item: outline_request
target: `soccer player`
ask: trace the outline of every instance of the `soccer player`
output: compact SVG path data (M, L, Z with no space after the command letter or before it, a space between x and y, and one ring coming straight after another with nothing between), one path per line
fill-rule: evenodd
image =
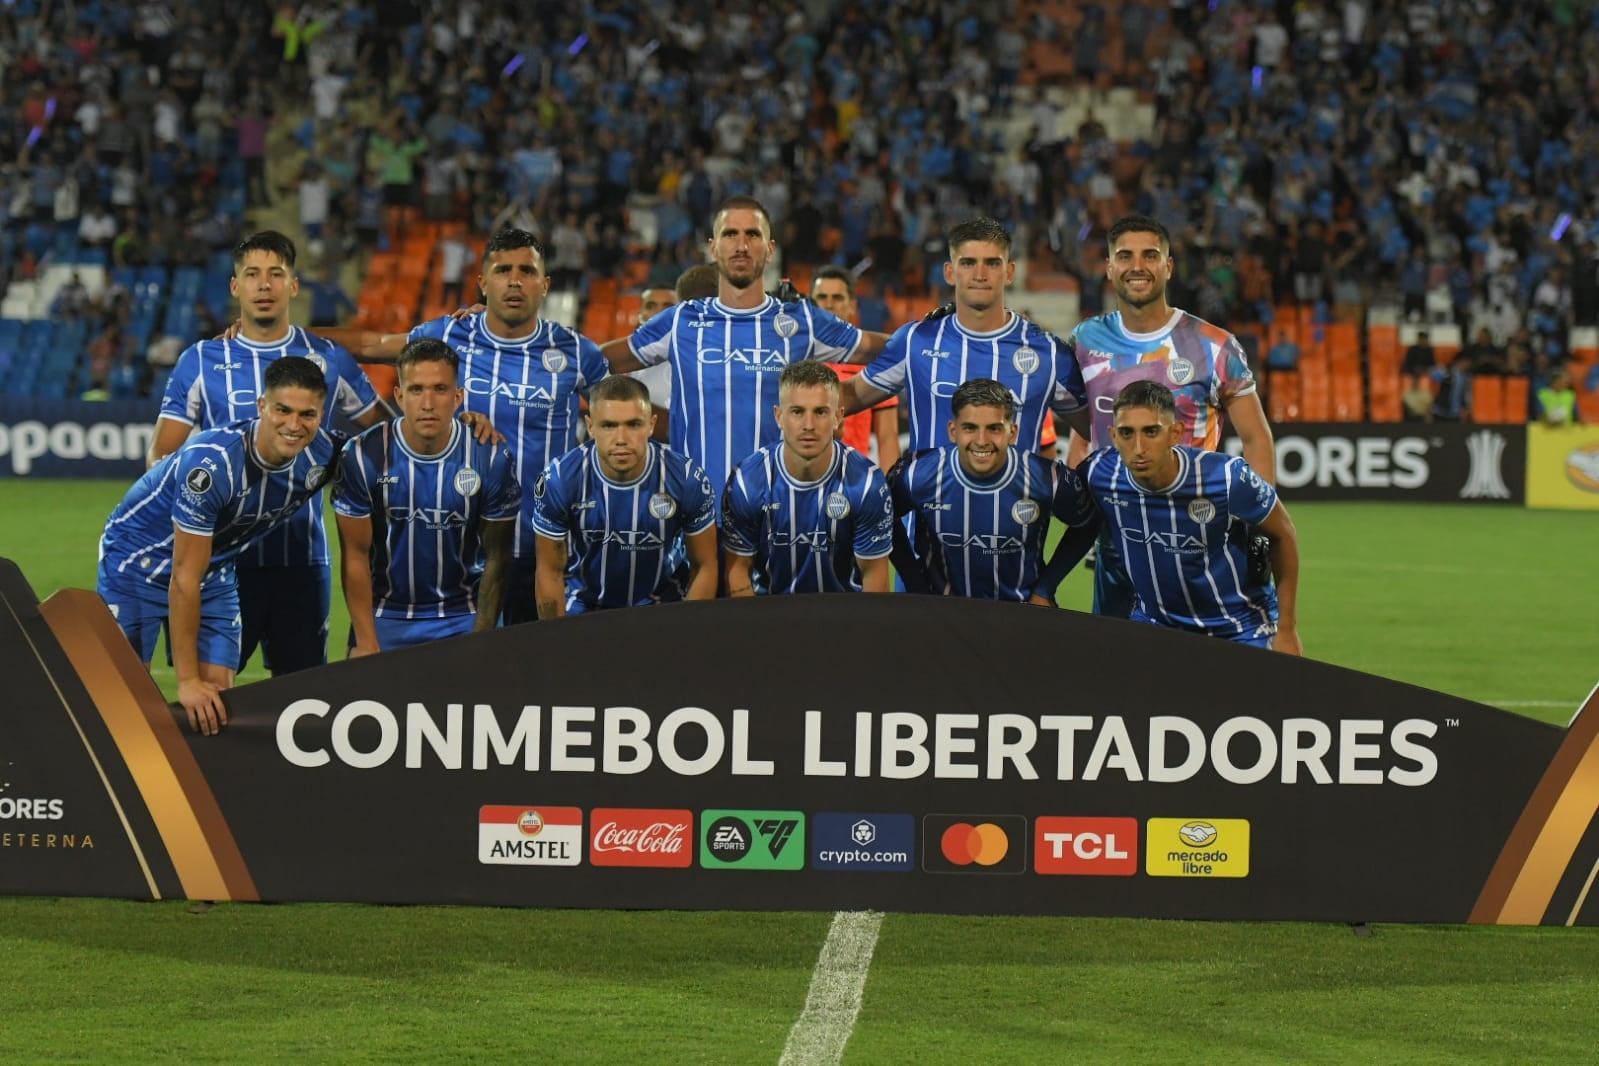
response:
M551 460L575 447L579 413L579 394L608 374L605 360L596 344L567 326L539 319L539 312L550 285L543 247L533 233L509 228L496 233L486 245L481 265L479 293L487 307L458 320L450 314L413 328L408 335L359 330L327 330L325 334L347 345L360 359L391 362L411 339L432 338L449 344L461 356L464 411L485 413L508 441L519 485L530 485ZM531 493L523 492L522 515L513 540L513 567L500 611L503 623L512 624L536 619L534 583L536 570Z
M298 291L295 244L281 233L262 230L243 241L234 249L230 292L239 302L242 314L236 337L201 341L187 348L177 361L163 397L149 457L151 467L178 449L192 432L224 426L256 416L266 368L284 356L302 356L317 364L326 377L324 423L331 425L337 412L363 429L389 417L370 384L349 353L336 344L289 324L290 303ZM240 660L232 666L241 670L259 644L265 664L275 676L325 663L328 619L331 601L331 568L321 495L316 493L292 519L240 552L236 565L241 620Z
M169 645L179 685L178 696L195 731L213 735L227 719L219 692L231 687L240 661L240 608L233 560L254 541L292 520L329 478L344 439L321 428L328 386L320 369L306 357L285 356L266 365L255 419L203 431L151 468L130 489L108 519L101 538L97 589L147 666L163 623L169 626Z
M1080 323L1068 342L1082 368L1093 416L1090 434L1075 426L1067 461L1075 466L1087 451L1112 446L1112 409L1121 390L1134 380L1160 381L1174 392L1185 446L1216 450L1224 416L1231 418L1243 444L1243 456L1259 478L1275 483L1274 441L1241 347L1233 334L1167 304L1167 287L1173 268L1169 233L1159 221L1142 216L1128 216L1118 221L1109 231L1107 273L1121 308ZM1110 539L1108 528L1100 536L1095 561L1094 612L1128 618L1133 606L1133 588L1120 561L1120 546Z
M738 195L723 202L715 214L709 249L720 277L715 299L684 301L641 326L631 336L607 343L603 349L614 373L625 373L665 361L672 365L673 385L669 435L672 449L694 461L715 484L722 484L739 461L759 449L775 443L780 436L768 413L778 401L778 376L788 364L810 359L863 361L879 350L886 336L864 332L806 301L783 303L763 291L763 276L774 250L769 217L759 201Z
M893 396L867 410L845 417L842 435L844 442L864 455L869 455L874 436L877 446L877 463L882 470L890 469L900 458L898 411L898 402ZM836 266L824 266L814 274L810 296L818 306L851 324L857 324L857 307L854 288L854 276L848 271ZM842 383L846 383L865 368L858 363L831 363Z
M1159 381L1136 380L1120 391L1112 406L1114 447L1094 452L1082 470L1105 522L1109 539L1118 544L1136 595L1131 618L1300 655L1303 649L1297 630L1298 545L1294 525L1272 486L1256 474L1246 460L1182 444L1188 430L1179 417L1174 393ZM1254 527L1270 539L1270 562L1276 581L1251 566L1250 538Z
M754 596L758 585L766 593L889 591L889 557L892 547L893 506L882 472L861 454L837 441L840 385L836 373L826 364L804 361L783 369L775 418L781 428L781 441L744 458L728 479L722 504L729 595Z
M427 338L407 343L397 360L398 383L394 392L402 417L370 429L347 444L333 496L342 555L342 583L354 635L352 658L494 627L510 564L510 553L522 496L504 445L478 443L455 415L461 403L458 355L445 343Z
M553 462L534 486L534 523L537 536L537 604L540 618L653 603L715 598L718 578L715 519L717 498L704 474L687 458L650 439L655 417L645 385L632 377L616 376L601 381L589 394L588 441Z
M1055 460L1017 447L1016 405L1009 389L994 379L979 378L962 384L952 398L948 445L908 456L887 475L897 516L914 515L914 547L902 523L895 522L894 566L913 591L1054 606L1058 583L1092 544L1101 519L1079 475ZM1069 528L1046 565L1044 548L1051 513Z
M1007 308L1005 290L1015 275L1010 234L993 219L979 218L955 225L947 235L949 258L943 269L946 283L954 287L954 314L910 323L895 331L882 354L851 382L844 406L847 414L862 410L904 389L908 408L910 451L935 449L943 443L948 399L962 382L981 377L1001 381L1016 397L1019 440L1036 449L1044 420L1053 412L1087 432L1088 420L1083 379L1068 345Z
M691 300L714 299L718 291L718 274L715 265L705 264L689 268L679 276L674 289L650 288L642 293L637 325L641 326L675 304ZM631 376L645 383L649 390L649 397L655 417L654 439L667 443L670 436L670 412L672 373L670 364L664 362L635 371Z

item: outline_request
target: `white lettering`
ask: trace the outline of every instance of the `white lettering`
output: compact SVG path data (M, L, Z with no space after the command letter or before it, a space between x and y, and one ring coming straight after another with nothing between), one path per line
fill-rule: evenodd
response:
M1262 780L1271 773L1276 764L1278 749L1277 738L1269 726L1262 720L1252 717L1238 717L1225 721L1211 739L1211 761L1217 772L1224 780L1236 784L1251 784ZM1259 744L1260 752L1255 764L1247 768L1240 768L1233 762L1230 746L1234 737L1245 733L1253 735Z
M331 730L331 744L334 752L345 765L358 769L371 769L380 766L393 756L399 745L400 729L395 715L384 704L369 700L358 700L345 705L334 717ZM371 719L379 729L378 744L369 752L360 751L351 743L350 733L356 722L362 719Z
M1017 775L1024 780L1037 780L1038 774L1028 756L1037 742L1038 728L1029 716L1010 713L1001 713L988 716L988 731L986 779L999 780L1005 777L1005 764L1008 760L1015 768ZM1014 732L1017 738L1013 743L1005 739L1008 732Z
M843 777L846 771L845 762L837 760L823 760L821 752L822 712L808 709L805 713L804 772L808 776Z
M1383 780L1382 770L1371 768L1362 769L1358 765L1359 761L1377 759L1381 753L1381 747L1376 744L1359 742L1363 736L1383 732L1383 722L1375 720L1344 720L1340 723L1339 784L1380 784Z
M976 730L981 722L977 714L939 714L935 716L934 776L940 778L963 779L974 779L979 776L976 764L956 763L952 757L958 754L974 753L976 749L976 738L966 737L956 738L954 730Z
M458 703L449 704L446 709L446 728L441 731L423 703L412 702L407 706L405 764L407 768L419 768L422 764L422 750L424 742L430 747L447 770L458 770L462 768L462 724L463 706Z
M653 761L653 752L647 741L651 728L651 720L643 710L629 707L607 707L605 711L602 764L605 774L636 774L645 771Z
M749 753L749 711L745 709L733 709L733 739L731 773L735 775L752 776L771 776L775 774L775 764L770 760L759 760L751 759Z
M725 750L725 738L721 722L707 710L689 707L676 710L669 714L662 723L658 732L658 751L662 764L675 773L685 776L698 776L709 772L720 760ZM697 759L686 759L678 751L676 745L677 731L685 725L697 725L706 735L705 753Z
M593 707L553 706L551 710L551 730L549 771L554 772L593 772L595 765L594 757L571 754L570 749L576 747L586 747L592 743L592 734L590 730L574 728L579 724L590 724L594 722L596 713Z

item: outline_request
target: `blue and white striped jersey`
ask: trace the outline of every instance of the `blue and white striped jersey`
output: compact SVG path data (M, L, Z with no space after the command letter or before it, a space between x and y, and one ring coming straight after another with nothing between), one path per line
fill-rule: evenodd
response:
M1083 408L1087 401L1080 369L1067 344L1012 311L1004 327L984 334L964 329L953 314L931 321L923 320L904 325L891 336L883 351L861 375L874 388L891 393L906 391L911 451L934 449L946 443L951 397L962 383L977 378L992 378L1008 387L1017 401L1018 442L1023 448L1036 449L1050 410L1065 417Z
M1277 491L1255 474L1243 459L1185 446L1177 447L1178 472L1172 485L1157 492L1138 485L1113 447L1094 452L1083 467L1087 484L1106 522L1108 535L1116 540L1138 598L1132 618L1223 637L1267 636L1275 632L1278 606L1275 587L1251 582L1249 562L1250 527L1263 521L1277 503Z
M454 321L447 315L411 329L410 339L433 338L447 343L460 356L460 381L464 394L461 411L484 413L507 440L514 463L514 475L519 485L531 485L552 459L576 446L579 421L579 395L608 374L608 366L596 343L562 324L541 320L530 336L515 340L498 337L488 329L485 312ZM533 560L532 494L523 492L522 515L513 544L513 557Z
M336 413L352 421L378 404L376 393L351 354L339 345L293 326L281 342L262 344L239 337L232 340L201 340L184 351L176 363L162 399L159 418L180 422L201 430L225 426L258 416L257 398L263 393L263 376L267 365L284 356L303 356L320 366L326 378L328 390L323 423L332 429ZM286 524L256 541L238 560L240 566L263 567L329 565L329 554L321 501L319 496Z
M772 413L777 403L780 372L789 364L810 359L845 362L860 345L861 331L808 301L782 303L769 296L759 307L745 311L729 309L717 298L686 301L651 318L630 335L631 351L648 366L670 361L673 376L670 424L670 447L697 463L714 485L722 485L738 463L757 450L777 443L781 435Z
M1044 553L1051 514L1069 526L1087 525L1095 515L1094 503L1080 476L1062 463L1012 446L1002 472L985 480L976 479L962 468L954 445L905 456L888 476L896 515L915 515L913 547L924 563L935 592L946 595L1024 602L1032 595L1044 569Z
M503 445L479 445L463 424L455 420L449 446L438 455L424 456L412 451L403 438L402 419L374 426L346 445L333 491L333 507L339 515L372 521L371 563L374 617L396 619L437 618L476 613L478 589L485 561L482 539L483 522L519 519L521 492L512 472L512 458Z
M788 472L783 461L784 444L760 450L740 463L728 480L722 503L725 548L736 555L754 557L758 588L769 593L861 591L857 561L887 557L892 551L893 504L882 472L865 457L834 440L834 459L826 474L812 482L798 482Z
M163 589L170 580L176 529L212 538L212 556L201 587L212 587L232 580L232 560L248 545L291 519L335 473L337 454L347 438L322 428L295 458L278 467L267 467L254 449L258 419L195 434L184 446L149 469L128 491L108 519L100 543L100 557L107 571Z
M691 460L651 440L644 470L632 482L611 481L602 471L592 440L553 461L534 486L534 527L539 536L568 542L567 605L568 612L631 606L680 600L685 591L689 571L684 537L706 531L716 523L716 499L708 479Z

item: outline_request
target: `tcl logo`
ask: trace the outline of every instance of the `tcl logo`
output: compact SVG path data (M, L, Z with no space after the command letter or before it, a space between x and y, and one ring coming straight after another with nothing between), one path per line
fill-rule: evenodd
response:
M1045 817L1036 818L1034 847L1035 871L1040 874L1073 875L1132 876L1138 871L1138 821L1132 818L1088 817Z
M596 866L667 867L689 867L692 861L692 812L688 810L656 809L622 809L596 808L591 813L590 863Z
M1313 485L1319 487L1415 489L1426 484L1431 474L1427 460L1430 443L1422 437L1358 437L1320 436L1313 440L1304 436L1287 434L1276 437L1275 448L1278 488L1292 489ZM1227 441L1227 452L1236 455L1242 454L1242 442L1235 438Z

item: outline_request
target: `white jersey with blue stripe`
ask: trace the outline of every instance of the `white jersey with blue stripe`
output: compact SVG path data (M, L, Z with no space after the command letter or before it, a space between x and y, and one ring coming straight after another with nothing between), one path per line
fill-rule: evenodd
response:
M919 558L925 560L934 593L1023 603L1032 596L1044 568L1044 553L1051 514L1070 527L1089 523L1095 506L1079 474L1059 462L1012 446L1000 473L981 480L962 469L957 447L948 445L904 457L888 476L897 515L914 515L913 545Z
M1062 340L1011 311L1004 326L986 333L963 328L954 314L904 325L891 336L884 349L861 375L868 384L886 393L906 392L911 451L934 449L946 443L951 397L960 385L977 377L1001 381L1013 394L1017 407L1018 441L1024 448L1037 449L1045 419L1051 411L1065 417L1085 408L1086 396L1081 371L1069 347Z
M790 475L783 461L784 444L764 449L746 458L731 474L724 493L722 527L728 552L755 559L754 569L763 592L778 593L861 591L861 579L856 561L888 557L892 550L893 506L883 473L865 457L834 440L833 461L825 473L814 481L802 482Z
M793 363L814 359L833 362L846 362L860 345L861 331L808 301L782 303L769 295L757 308L734 311L715 298L683 302L643 323L628 339L632 351L646 366L669 362L672 368L670 447L697 463L714 485L723 485L731 471L749 454L777 443L780 434L772 413L778 402L778 381L783 368Z
M255 451L256 419L227 427L203 431L151 468L131 487L107 521L99 546L104 570L164 590L170 579L176 530L212 538L211 560L201 587L217 585L231 580L233 559L248 545L291 519L335 473L337 454L347 438L322 428L304 450L284 464L270 468Z
M596 343L562 324L540 320L531 335L517 339L500 338L488 328L486 313L477 313L457 321L445 316L412 328L409 339L429 338L441 340L452 348L461 360L459 377L464 395L462 411L483 413L506 438L514 463L514 474L519 485L531 485L552 459L576 446L580 394L608 374L608 365ZM533 560L532 494L523 493L522 516L513 543L513 557Z
M680 600L685 592L689 566L684 538L714 527L717 502L709 481L691 459L651 440L643 470L629 482L617 482L605 476L591 440L553 461L534 486L534 527L539 536L568 542L567 610L614 608Z
M1243 459L1185 446L1176 447L1177 473L1171 485L1155 491L1138 484L1113 447L1092 454L1083 468L1088 486L1103 516L1108 534L1117 542L1138 599L1132 618L1223 637L1268 636L1275 632L1278 608L1275 587L1251 581L1249 561L1250 528L1264 520L1278 501L1275 489L1256 475Z
M231 340L201 340L183 352L174 366L162 399L159 417L204 430L228 425L258 416L257 400L264 392L264 372L271 363L288 355L308 358L322 370L328 383L323 423L332 428L336 414L353 422L379 403L374 388L347 349L298 327L291 327L283 339L265 344L238 337ZM261 567L330 565L321 501L319 496L283 526L255 542L238 560L239 565Z
M512 458L503 445L478 444L463 424L455 420L449 445L437 455L422 455L410 449L403 436L403 419L373 426L346 446L333 492L333 507L340 516L370 520L373 527L371 558L374 617L392 619L440 618L475 613L485 558L482 540L484 522L519 519L521 492L512 472Z

